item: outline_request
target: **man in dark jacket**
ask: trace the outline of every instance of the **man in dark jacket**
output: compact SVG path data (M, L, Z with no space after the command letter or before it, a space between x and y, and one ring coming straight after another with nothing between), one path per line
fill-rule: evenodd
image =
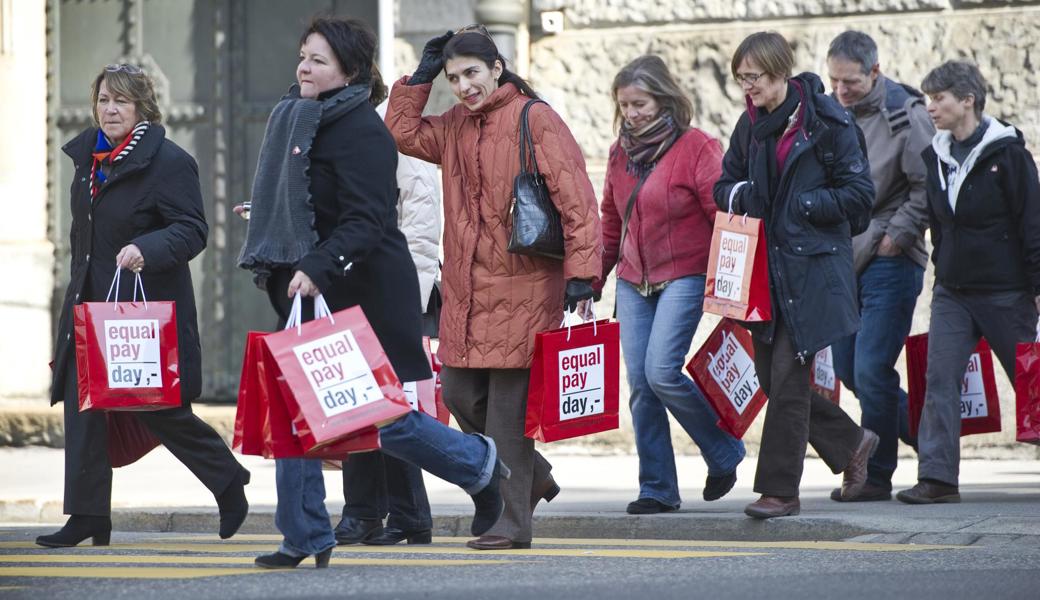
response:
M713 189L718 207L764 220L773 321L748 326L753 333L756 373L770 401L767 408L754 489L763 496L745 508L747 514L760 519L799 514L798 492L807 441L813 446L835 474L843 472L842 496L856 496L866 480L866 463L877 444L877 436L857 426L838 406L809 391L809 362L817 351L857 331L860 325L852 266L851 235L864 229L874 191L867 161L861 150L854 123L838 103L824 94L820 77L808 72L791 78L793 51L777 32L759 32L745 39L734 54L730 69L746 94L747 110L740 117L723 161L723 173Z
M1009 378L1014 381L1016 344L1035 339L1040 295L1040 184L1034 159L1026 148L1021 131L983 113L987 85L977 66L968 62L950 61L929 72L921 86L929 98L928 111L939 132L922 155L928 172L927 190L935 275L928 346L927 387L919 431L919 484L896 494L899 500L912 504L960 502L958 491L961 381L970 356L981 336L987 339Z
M908 401L895 365L911 327L916 301L922 289L927 256L923 232L927 225L926 170L920 154L930 143L935 132L920 92L885 77L879 70L877 45L866 33L846 30L832 41L826 58L834 97L854 115L867 144L871 175L876 189L869 229L853 238L853 264L856 272L862 329L833 345L834 367L837 375L861 402L862 426L879 434L879 449L869 462L867 482L859 495L843 500L839 488L831 492L831 499L839 501L881 501L891 499L891 479L897 464L898 438L915 445L909 436Z

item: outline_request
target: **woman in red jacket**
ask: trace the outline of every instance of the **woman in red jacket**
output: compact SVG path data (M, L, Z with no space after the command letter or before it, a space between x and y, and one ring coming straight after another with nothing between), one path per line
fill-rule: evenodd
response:
M675 511L681 504L667 412L671 413L698 446L709 470L703 496L708 502L723 497L736 483L736 468L746 454L742 443L717 427L715 414L693 381L682 373L683 362L701 317L709 246L716 210L711 191L721 172L722 149L717 140L689 125L693 107L658 56L648 55L636 59L616 74L611 91L615 104L615 125L620 124L620 136L611 149L601 210L604 243L603 280L617 266L616 308L631 394L630 401L639 462L640 496L626 508L631 515Z

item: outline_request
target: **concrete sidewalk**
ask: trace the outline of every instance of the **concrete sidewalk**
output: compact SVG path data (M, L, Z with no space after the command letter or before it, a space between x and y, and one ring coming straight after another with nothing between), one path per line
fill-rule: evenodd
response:
M625 505L636 497L638 464L634 455L594 456L577 454L571 449L542 446L564 491L550 504L539 505L535 520L535 537L632 538L731 540L842 540L960 544L1015 543L1040 545L1040 461L971 460L962 462L962 505L910 506L895 501L876 503L837 503L828 499L830 490L841 483L818 459L807 459L802 485L802 516L763 521L746 518L742 507L757 497L752 491L755 463L753 456L739 467L737 487L722 500L707 504L699 496L707 470L699 456L677 457L684 504L677 513L637 517L624 514ZM218 520L213 496L162 446L134 465L114 470L113 499L116 530L216 532ZM57 448L0 448L0 522L28 524L62 524L63 452ZM247 533L272 533L275 502L274 463L257 457L238 457L253 475L246 492L253 508L242 530ZM428 474L426 480L435 519L435 535L467 535L473 505L462 491ZM327 505L335 521L343 505L340 472L326 471ZM896 490L912 486L915 481L916 462L903 459L896 475Z

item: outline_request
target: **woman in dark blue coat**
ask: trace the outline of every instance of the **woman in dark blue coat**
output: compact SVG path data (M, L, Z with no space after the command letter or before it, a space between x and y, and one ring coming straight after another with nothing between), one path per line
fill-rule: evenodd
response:
M867 161L859 144L856 126L836 101L824 94L819 76L807 72L792 78L793 54L786 40L775 32L760 32L745 38L734 55L730 69L746 94L747 111L740 117L723 161L723 174L713 190L719 208L764 219L773 321L747 326L753 333L756 370L763 389L769 398L754 489L763 496L744 510L756 519L799 514L798 491L807 442L811 443L834 473L844 472L842 496L854 497L865 481L867 460L876 447L878 436L857 426L840 408L810 391L809 372L814 353L860 328L852 262L851 237L867 225L874 192Z
M95 545L107 545L109 539L112 473L107 450L108 425L104 412L79 412L72 312L75 303L104 302L116 269L130 269L140 274L148 299L175 301L178 334L180 388L183 405L176 409L136 412L135 416L215 494L221 514L220 537L233 536L245 518L248 507L243 488L250 476L235 460L219 435L191 412L190 402L201 394L201 355L193 287L188 263L206 247L207 228L195 160L166 137L151 80L138 67L125 65L108 65L94 80L91 96L95 123L63 147L75 165L71 194L71 278L59 317L53 367L52 403L65 402L65 513L72 516L58 533L37 537L38 544L50 547L73 546L92 536ZM130 299L134 277L122 277L116 298Z

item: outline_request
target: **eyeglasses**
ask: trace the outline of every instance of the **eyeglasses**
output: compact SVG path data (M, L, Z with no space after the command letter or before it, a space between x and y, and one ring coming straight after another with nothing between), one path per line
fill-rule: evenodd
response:
M493 42L495 41L485 26L481 24L470 24L455 31L455 35L466 33L479 33L483 35Z
M125 72L131 75L137 75L143 73L142 69L137 66L124 63L119 64L110 64L105 66L105 71L110 73Z
M734 77L737 82L742 86L747 85L754 86L757 82L760 79L766 75L765 73L746 73L744 74L736 74Z

